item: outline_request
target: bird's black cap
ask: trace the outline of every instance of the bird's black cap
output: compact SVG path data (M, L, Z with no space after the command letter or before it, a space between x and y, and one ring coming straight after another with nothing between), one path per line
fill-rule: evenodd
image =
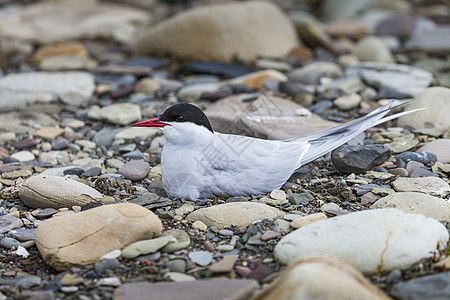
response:
M183 104L177 104L172 106L165 110L163 114L159 118L160 121L165 122L163 121L170 122L191 122L201 126L203 126L212 132L214 132L206 115L197 107L191 104L181 103Z

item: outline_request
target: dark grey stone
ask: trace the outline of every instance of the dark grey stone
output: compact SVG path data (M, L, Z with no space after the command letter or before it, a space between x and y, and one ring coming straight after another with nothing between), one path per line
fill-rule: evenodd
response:
M69 145L69 143L67 139L63 138L60 137L52 141L51 145L53 150L59 150L66 149Z
M116 259L102 259L96 263L95 266L95 270L97 274L102 274L106 272L108 270L114 270L120 267L120 264L118 260Z
M87 170L83 173L83 176L89 177L94 176L99 176L101 173L101 168L99 167L93 167Z
M414 168L410 174L411 179L412 178L423 177L439 177L439 175L428 170L423 168L417 167L418 168Z
M427 152L415 152L407 151L396 155L396 159L400 159L406 163L410 161L415 161L420 162L424 164L426 164L430 162L436 162L437 158L435 154Z
M416 278L406 282L401 282L394 285L391 291L391 295L398 299L419 300L426 299L441 300L445 300L450 299L450 272L446 272L437 274L426 276L420 278Z
M84 170L82 168L78 167L74 167L74 168L65 169L63 172L64 175L75 175L79 176L84 173Z
M15 248L17 248L20 244L21 243L17 240L13 238L7 237L6 237L1 240L0 241L0 245L6 248L10 249L14 247Z
M304 205L308 204L310 201L314 200L314 196L311 193L307 192L303 192L305 193L292 194L288 196L288 199L290 203L295 205L299 205L303 204Z
M332 164L340 171L349 174L351 173L360 174L374 167L378 166L389 159L391 151L390 151L389 147L382 145L371 145L357 146L343 145L334 150L331 155Z
M20 229L16 229L9 231L9 234L14 238L20 241L21 242L23 242L36 239L35 238L35 235L36 229L18 228Z

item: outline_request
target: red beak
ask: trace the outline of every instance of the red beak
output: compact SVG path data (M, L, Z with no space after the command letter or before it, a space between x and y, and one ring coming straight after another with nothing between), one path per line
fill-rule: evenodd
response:
M136 123L131 125L131 126L136 127L164 127L169 125L171 124L164 123L160 121L159 122L159 117L155 117L157 118L154 118L142 121Z

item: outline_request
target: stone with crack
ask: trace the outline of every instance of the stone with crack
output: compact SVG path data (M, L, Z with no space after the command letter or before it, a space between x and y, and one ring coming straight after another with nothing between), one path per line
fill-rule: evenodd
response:
M135 242L142 240L148 240L160 235L162 231L162 224L159 218L149 210L135 204L127 203L118 203L94 208L83 212L49 219L41 224L36 231L36 245L46 263L58 270L66 270L70 268L93 264L105 254L117 249L122 249Z

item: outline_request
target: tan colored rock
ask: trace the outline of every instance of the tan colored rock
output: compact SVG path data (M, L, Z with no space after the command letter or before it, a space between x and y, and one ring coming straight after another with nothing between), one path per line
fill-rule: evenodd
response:
M325 120L311 113L302 106L290 100L273 96L261 95L255 100L250 102L244 102L245 99L251 97L247 94L241 94L224 98L215 102L206 109L205 113L210 121L212 126L216 131L224 133L230 133L251 136L268 139L286 139L301 136L331 127L338 124ZM297 115L296 111L305 111L305 115Z
M43 127L39 129L34 133L34 135L35 137L53 140L60 136L64 133L64 129L56 127Z
M401 192L381 198L370 207L371 209L394 208L401 210L407 213L413 213L420 214L439 220L443 220L450 221L450 203L443 199L417 192Z
M83 58L88 58L88 52L84 45L80 43L76 42L69 42L67 43L60 43L45 45L39 48L35 53L32 58L35 62L41 62L48 58L56 56L69 56Z
M274 80L277 82L286 81L288 80L287 76L282 73L278 71L268 69L270 70L264 70L258 71L248 74L234 78L230 80L224 82L224 84L243 84L248 86L254 89L264 89L264 81L269 78Z
M153 94L157 91L161 89L161 84L157 81L155 79L149 78L144 78L140 80L139 80L135 87L135 92L138 93Z
M310 224L316 222L327 219L327 216L323 213L316 213L302 217L294 219L291 223L291 227L297 229Z
M121 125L128 125L141 119L141 110L139 105L128 103L117 103L104 107L100 109L91 109L88 113L88 117L97 120L106 120L114 124Z
M436 177L425 177L409 178L401 177L392 182L393 189L398 192L418 192L436 196L444 196L450 193L450 185L440 178Z
M296 300L300 299L305 300L328 299L349 299L386 300L390 299L387 295L370 283L362 274L352 267L334 258L323 256L314 256L297 261L292 264L272 283L250 300Z
M141 54L151 54L164 53L183 58L231 62L236 56L243 61L254 61L258 56L280 58L285 57L291 49L298 45L298 39L293 25L287 16L273 3L262 1L252 1L248 2L219 4L199 7L179 14L148 29L138 39L134 46L135 52Z
M446 164L450 163L450 139L440 139L436 140L426 144L417 150L417 152L430 152L436 155L439 163L440 162Z
M63 207L82 206L90 202L96 201L100 201L103 195L96 190L80 182L71 179L55 176L34 176L25 181L19 189L19 196L26 206L37 208L54 208L58 209Z
M449 116L450 106L450 89L445 87L433 87L425 89L425 91L416 96L412 102L404 110L409 110L419 108L426 108L426 109L416 113L400 117L397 124L402 127L408 125L417 128L433 127L449 135L450 133L450 120Z
M82 212L65 216L52 218L43 222L36 231L36 245L46 263L58 270L64 270L74 267L78 267L95 263L103 255L117 249L122 249L131 244L138 241L151 239L159 235L162 230L162 224L158 217L148 210L138 205L130 203L119 203L95 208Z
M256 221L264 219L274 219L275 217L284 215L285 213L277 209L264 204L249 202L236 202L232 203L222 204L206 208L202 208L193 212L186 217L186 220L190 222L201 221L208 226L214 226L218 228L221 228L237 224L237 226L247 226Z
M380 38L373 36L369 36L360 40L354 48L353 53L362 61L372 61L377 62L392 63L395 61L389 49L383 42Z

